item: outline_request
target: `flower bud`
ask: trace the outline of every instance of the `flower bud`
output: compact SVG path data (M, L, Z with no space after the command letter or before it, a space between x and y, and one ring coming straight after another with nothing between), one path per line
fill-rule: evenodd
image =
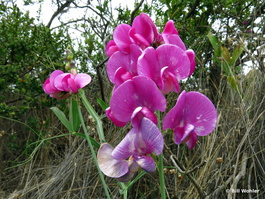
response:
M77 75L77 71L76 68L72 68L71 70L71 74L75 76Z
M71 68L70 63L68 61L65 66L65 70L70 70Z

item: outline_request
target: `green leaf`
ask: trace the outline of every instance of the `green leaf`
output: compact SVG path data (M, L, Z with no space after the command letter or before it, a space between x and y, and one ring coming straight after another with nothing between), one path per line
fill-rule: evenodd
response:
M105 110L109 107L108 106L102 99L98 98L97 97L97 101L99 105L100 105L103 110Z
M232 54L232 56L229 62L229 65L232 66L234 65L242 53L244 49L244 46L242 45L238 45L234 50Z
M70 123L73 129L73 131L76 131L74 132L78 131L79 128L81 123L80 120L78 112L78 107L79 105L77 101L72 98L74 97L71 97L70 100L70 113L69 117L70 119Z
M62 123L70 132L74 132L73 128L71 124L68 120L63 112L56 107L52 107L51 109Z
M236 90L238 83L238 81L235 76L228 76L227 79L228 82L232 89L233 88L235 90Z
M100 6L96 6L96 7L100 12L104 12L104 8L103 8Z
M217 38L210 32L209 32L207 36L208 36L210 42L214 49L214 53L216 57L220 57L221 55L221 47L220 49L221 45L221 41L220 43Z
M221 54L224 59L226 62L227 63L231 62L230 61L230 55L229 51L226 47L222 46L221 47Z

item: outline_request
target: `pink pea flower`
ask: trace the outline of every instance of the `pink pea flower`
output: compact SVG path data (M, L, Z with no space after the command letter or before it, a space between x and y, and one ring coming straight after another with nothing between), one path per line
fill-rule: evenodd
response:
M167 113L163 120L163 130L169 129L173 129L173 138L175 143L178 144L182 143L186 143L189 149L191 149L195 147L197 140L197 136L205 136L209 134L213 131L216 126L217 120L217 112L214 106L210 100L204 95L200 93L193 91L189 92L183 91L180 95L175 106Z
M195 59L195 54L193 50L189 49L187 50L185 45L183 41L181 39L176 28L175 29L174 22L171 20L169 20L166 24L162 33L163 34L161 34L165 44L172 44L178 46L185 51L190 60L190 71L189 76L192 75L195 69L196 62Z
M151 19L147 14L143 13L142 13L136 17L135 18L131 26L127 24L121 24L116 27L113 33L113 40L109 41L107 45L106 46L106 53L110 58L115 52L120 51L123 53L128 54L130 53L130 45L134 44L138 45L141 49L144 49L149 46L153 43L164 39L162 37L159 33L155 25Z
M139 56L141 55L142 51L139 46L138 46L134 44L130 45L130 52L129 54L125 54L120 51L114 53L109 59L107 63L107 73L110 81L117 87L125 81L132 78L133 77L138 75L137 70L137 61Z
M112 120L115 125L122 127L132 120L132 125L135 127L139 126L139 123L143 117L147 117L155 123L157 123L157 119L154 113L157 110L164 112L166 108L166 100L162 93L159 90L154 82L150 79L146 77L142 76L136 76L120 85L114 92L110 100L110 107L106 110L106 114L108 118Z
M139 15L133 20L132 27L129 33L131 38L133 39L135 43L141 47L143 49L147 48L148 47L152 44L159 41L160 40L162 40L162 38L159 33L157 29L157 28L152 20L148 15L144 13L140 13L140 15Z
M78 91L78 89L82 88L89 84L91 81L91 77L87 74L81 73L74 75L70 73L64 73L63 71L59 70L55 70L55 71L51 73L50 78L45 81L43 85L43 87L44 91L52 97L53 97L57 99L64 99L69 98L71 94L79 92Z
M151 47L145 49L142 54L139 58L138 63L138 74L141 76L146 76L152 79L158 86L163 94L167 94L171 91L178 92L180 91L178 80L182 80L188 77L190 73L190 60L188 56L184 50L179 47L175 45L168 44L164 44L155 49Z
M103 143L100 148L97 155L99 167L104 174L110 177L115 178L123 182L126 182L130 180L138 169L140 167L148 172L152 172L156 170L156 165L153 159L150 155L153 154L158 155L162 153L164 144L163 136L157 126L153 122L146 118L143 118L140 123L140 127L131 129L121 142L113 149L108 143Z

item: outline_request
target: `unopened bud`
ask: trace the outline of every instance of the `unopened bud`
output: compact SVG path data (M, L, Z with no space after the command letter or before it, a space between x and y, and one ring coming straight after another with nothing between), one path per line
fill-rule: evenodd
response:
M180 174L178 174L177 178L180 180L182 180L183 176Z
M71 68L70 63L68 61L65 66L65 70L70 70Z
M75 76L77 75L77 71L74 67L72 70L71 68L71 74Z
M170 169L169 172L171 174L173 174L177 171L174 169Z
M164 168L163 171L165 174L169 171L168 170L167 168Z
M75 64L72 60L70 63L70 67L73 68L75 68Z

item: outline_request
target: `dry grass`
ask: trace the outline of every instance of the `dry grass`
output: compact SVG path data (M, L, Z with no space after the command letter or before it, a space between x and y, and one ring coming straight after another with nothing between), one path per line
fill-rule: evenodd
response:
M187 199L204 197L209 199L214 198L265 198L265 143L265 99L264 95L265 81L264 74L254 70L247 76L242 77L236 91L227 85L225 90L218 90L219 101L216 105L219 115L218 125L214 132L208 136L199 138L199 142L193 150L188 150L184 144L179 146L174 144L170 133L165 134L166 144L164 154L164 165L169 167L165 172L166 185L168 198L177 199L175 198ZM53 199L62 198L66 199L83 198L105 198L102 186L86 142L80 138L72 136L68 136L45 141L35 152L30 161L16 168L4 170L9 166L7 162L1 163L0 198L19 199L38 198ZM159 198L159 191L158 172L144 175L129 191L129 198ZM104 126L107 139L114 147L130 128L118 129L105 119ZM7 152L6 141L3 135L1 141L1 160L14 160L17 154L13 155L11 151ZM112 198L121 198L117 181L106 177L107 182ZM49 127L48 132L53 136L64 133L53 117L53 127ZM250 189L259 190L259 193L241 193L242 189ZM176 97L170 95L168 100L174 102ZM225 191L234 189L240 192L234 193ZM12 128L22 128L18 124ZM93 126L90 131L93 135ZM10 156L6 158L5 153Z

